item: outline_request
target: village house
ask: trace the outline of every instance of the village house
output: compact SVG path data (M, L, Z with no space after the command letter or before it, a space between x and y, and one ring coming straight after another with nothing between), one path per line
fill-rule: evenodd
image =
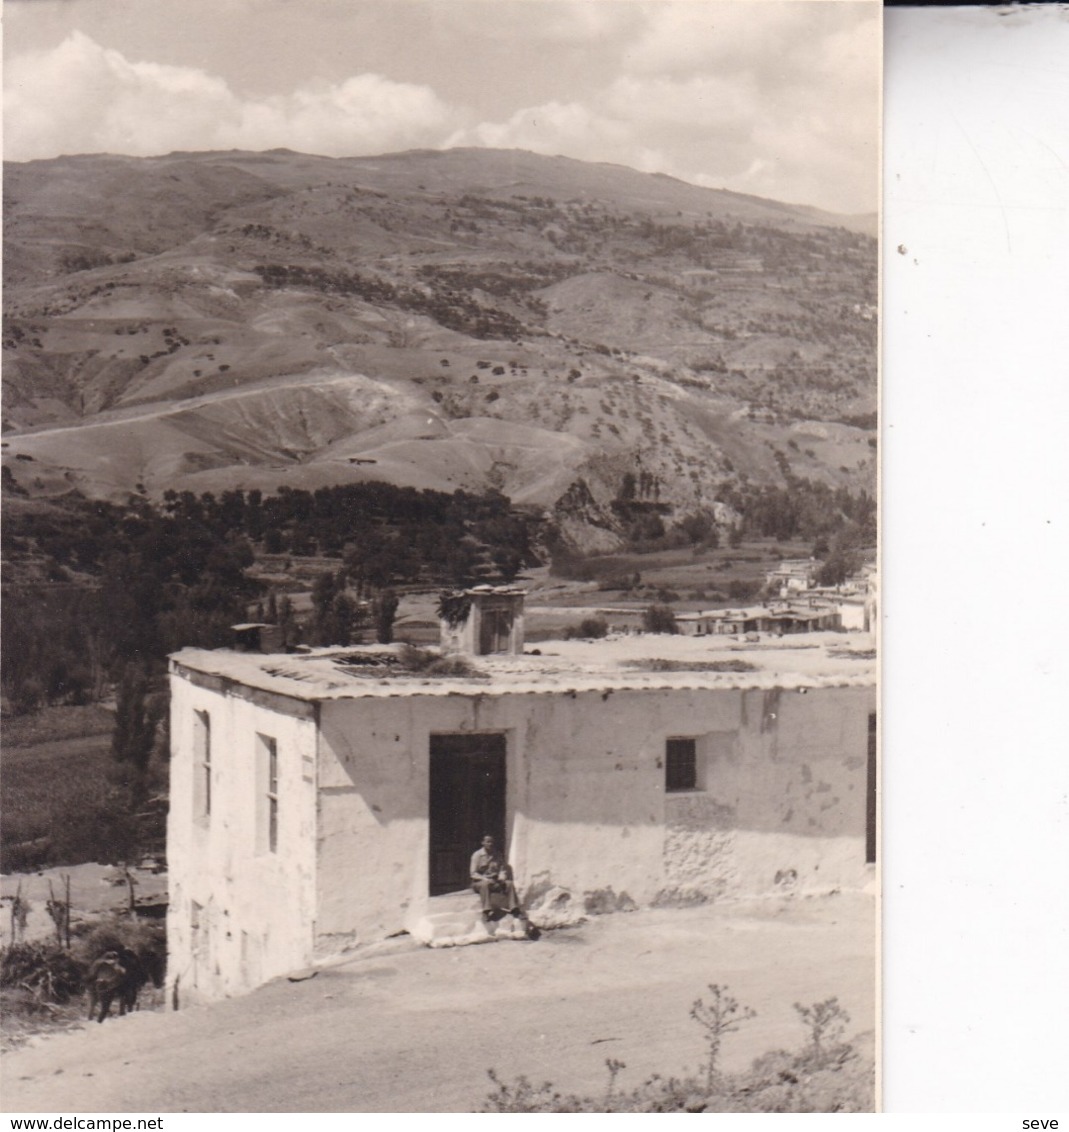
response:
M821 564L814 559L785 559L778 563L775 569L766 574L766 585L768 589L777 591L780 597L786 598L791 595L808 589L814 585Z
M676 622L679 633L688 636L770 634L778 636L796 633L863 628L860 619L850 618L850 625L844 622L842 602L823 599L810 599L790 602L769 603L742 609L719 609L677 614Z
M522 648L522 592L486 588L446 608L445 641L465 653L472 674L429 675L402 646L363 646L274 655L247 651L185 649L171 657L171 783L168 837L170 981L180 981L183 1002L232 995L360 944L408 931L424 939L438 901L457 900L478 918L468 876L470 855L487 832L507 849L519 892L535 911L546 899L581 912L864 886L871 880L876 843L875 674L870 649L843 657L842 636L792 638L757 648L717 639L635 634L612 640L542 642L538 656Z

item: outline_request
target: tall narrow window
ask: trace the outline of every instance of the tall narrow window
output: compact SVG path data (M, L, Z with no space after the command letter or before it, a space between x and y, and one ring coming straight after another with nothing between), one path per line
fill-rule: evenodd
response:
M276 739L260 734L256 738L257 821L256 848L257 853L276 853L278 849L279 797L278 752Z
M675 792L693 790L697 788L697 761L696 740L692 738L669 738L666 743L665 772L665 788L667 792Z
M211 725L209 713L195 710L193 727L194 818L204 823L209 819L211 812Z
M278 769L277 742L271 738L268 742L268 780L267 797L268 819L268 848L270 852L276 852L278 843Z

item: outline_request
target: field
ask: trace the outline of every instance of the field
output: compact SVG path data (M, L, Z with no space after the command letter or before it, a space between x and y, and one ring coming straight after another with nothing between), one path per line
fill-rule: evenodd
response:
M97 705L85 707L52 707L32 715L3 720L4 772L0 788L0 807L4 816L0 849L3 871L34 866L41 839L51 839L62 857L64 844L74 853L75 858L61 863L78 863L80 859L75 843L83 815L91 814L106 805L109 787L108 772L113 765L110 750L113 715L107 708ZM29 842L39 843L34 847L25 846Z
M717 549L687 548L641 553L621 553L587 558L582 562L583 575L596 582L599 591L611 598L624 595L623 588L606 584L615 579L627 579L640 575L641 592L636 598L644 604L656 599L656 590L670 590L678 596L670 599L681 611L729 604L747 599L729 592L732 584L752 587L764 583L766 574L777 566L782 559L810 557L812 544L801 542L780 542L765 540L746 541L736 548L722 547ZM554 601L562 605L575 604L562 593ZM636 594L632 591L629 596L635 601Z

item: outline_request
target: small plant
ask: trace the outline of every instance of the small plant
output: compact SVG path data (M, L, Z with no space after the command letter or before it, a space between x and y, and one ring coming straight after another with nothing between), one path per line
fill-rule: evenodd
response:
M609 1073L609 1080L606 1093L605 1100L606 1105L611 1104L615 1087L617 1077L620 1071L626 1068L626 1063L614 1058L608 1058L605 1063Z
M513 1113L546 1112L580 1112L581 1099L574 1096L565 1096L555 1091L549 1081L535 1087L526 1076L519 1076L511 1086L500 1080L492 1068L487 1072L496 1089L487 1099L483 1111Z
M437 614L451 629L455 629L468 618L471 607L471 596L461 591L447 592L440 594L437 606Z
M712 1093L718 1074L717 1064L724 1035L737 1030L742 1023L756 1017L756 1012L748 1007L741 1007L736 999L726 993L728 987L717 984L708 984L713 999L708 1005L700 998L695 1000L689 1015L706 1030L706 1039L709 1049L708 1060L706 1064L706 1088Z
M400 665L409 672L433 676L482 676L481 671L463 656L443 656L432 650L419 648L405 643L399 653Z
M809 1041L806 1051L815 1067L820 1067L832 1061L841 1059L844 1051L849 1048L842 1040L851 1016L839 1005L837 997L833 997L807 1007L795 1002L794 1008L809 1032Z
M849 1019L834 997L808 1007L794 1005L809 1030L809 1044L796 1053L774 1049L754 1060L749 1071L732 1075L720 1074L718 1067L722 1038L756 1015L727 994L727 987L711 984L712 1001L696 1000L690 1014L705 1030L710 1055L701 1075L686 1074L680 1078L655 1073L635 1089L618 1089L617 1076L627 1065L618 1059L606 1059L609 1078L607 1089L600 1097L561 1094L549 1081L535 1087L525 1075L510 1085L502 1082L492 1070L488 1073L497 1090L486 1098L482 1112L872 1112L873 1100L871 1060L839 1039Z

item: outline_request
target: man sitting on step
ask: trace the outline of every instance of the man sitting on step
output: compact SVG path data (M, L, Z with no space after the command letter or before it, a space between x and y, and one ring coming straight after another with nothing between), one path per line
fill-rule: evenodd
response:
M503 910L526 921L526 916L519 904L513 881L512 870L497 847L492 836L487 835L482 838L481 846L472 856L470 868L473 890L480 896L484 921L493 919L495 910Z

